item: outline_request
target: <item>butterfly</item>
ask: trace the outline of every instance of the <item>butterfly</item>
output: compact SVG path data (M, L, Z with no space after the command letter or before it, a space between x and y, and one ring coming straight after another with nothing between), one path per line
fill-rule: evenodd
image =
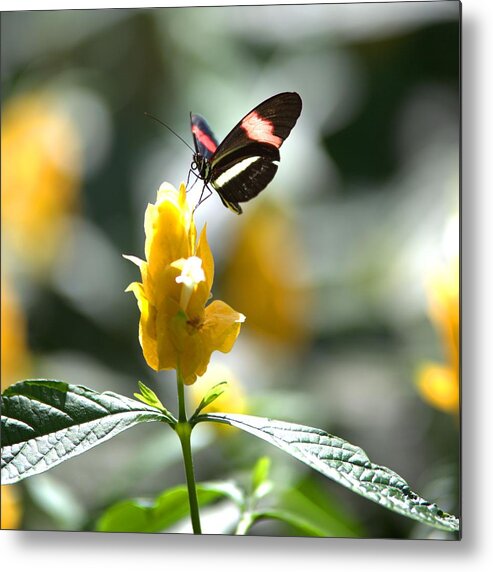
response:
M242 214L242 209L239 203L246 202L257 196L272 180L278 169L276 162L280 160L279 149L296 123L302 108L302 100L296 92L282 92L262 102L241 119L220 144L218 142L205 119L198 114L191 114L191 127L195 148L191 170L204 184L198 205L212 194L209 185L217 192L224 205L237 214ZM205 188L209 189L209 194L202 199Z

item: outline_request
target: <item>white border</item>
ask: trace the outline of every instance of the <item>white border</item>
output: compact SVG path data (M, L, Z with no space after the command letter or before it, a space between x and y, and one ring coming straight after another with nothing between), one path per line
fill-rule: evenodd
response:
M462 246L463 280L462 291L463 313L463 456L464 476L463 517L464 533L462 542L298 539L277 538L194 537L170 535L101 535L89 533L0 532L0 559L3 570L65 572L115 570L119 572L153 570L189 570L196 567L204 572L253 568L260 571L274 569L286 572L318 568L325 571L347 570L378 571L395 570L446 571L487 570L487 561L492 562L491 519L492 509L491 476L493 472L490 459L492 451L489 420L493 417L493 378L489 361L492 351L492 279L493 213L492 154L493 100L491 58L493 53L492 2L481 0L463 0L463 223ZM183 5L171 2L88 1L84 2L1 0L1 10ZM197 0L191 5L228 4L220 1L203 2Z

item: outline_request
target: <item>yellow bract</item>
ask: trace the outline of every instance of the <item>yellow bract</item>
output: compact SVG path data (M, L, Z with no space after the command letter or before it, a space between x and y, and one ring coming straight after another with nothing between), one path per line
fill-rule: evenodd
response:
M192 212L187 202L185 185L181 185L179 190L164 182L158 191L156 203L148 205L145 216L145 261L132 257L126 257L139 266L143 282L133 282L126 290L135 293L141 314L139 336L145 359L150 367L156 370L178 369L187 385L194 383L198 375L204 374L213 351L229 352L237 337L244 317L222 301L215 301L206 306L212 287L214 272L214 262L207 240L205 226L198 241Z

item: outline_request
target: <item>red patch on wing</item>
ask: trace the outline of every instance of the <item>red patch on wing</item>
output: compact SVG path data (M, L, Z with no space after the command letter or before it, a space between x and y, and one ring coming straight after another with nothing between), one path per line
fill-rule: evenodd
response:
M196 125L192 125L192 132L200 143L206 147L211 153L215 152L217 147L216 143L204 132Z
M262 143L267 143L273 145L278 149L284 140L274 134L274 126L272 122L259 115L256 111L253 111L243 119L241 126L251 140Z

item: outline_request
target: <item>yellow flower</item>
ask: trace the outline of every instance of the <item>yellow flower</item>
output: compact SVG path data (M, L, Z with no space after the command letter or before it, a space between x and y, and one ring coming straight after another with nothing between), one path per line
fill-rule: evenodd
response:
M220 362L214 362L210 366L205 374L201 376L193 387L191 392L191 396L193 403L196 408L205 394L216 385L224 381L228 382L222 394L203 410L210 412L224 412L242 414L247 413L247 407L245 394L239 379L234 374L231 368ZM214 426L222 427L220 424L214 424Z
M39 271L46 269L60 250L60 244L67 240L67 216L76 206L81 172L80 142L76 128L53 98L47 92L33 92L13 98L6 103L2 111L1 159L2 165L1 181L2 191L2 223L5 245L14 255L28 262L27 268Z
M1 387L2 391L28 373L29 365L29 356L26 339L26 329L24 316L10 285L4 277L2 277L1 286ZM1 487L1 529L16 529L21 521L22 508L17 485L6 485Z
M205 226L198 241L192 212L187 202L185 185L181 185L179 190L164 182L158 191L156 203L148 205L145 216L145 250L146 262L134 257L125 257L139 265L143 282L133 282L126 290L135 293L141 314L139 330L139 338L147 364L154 370L179 369L186 385L194 383L197 377L205 373L213 351L229 352L238 336L244 317L222 301L215 301L205 306L210 296L214 273L214 262L207 240Z
M282 209L264 200L260 206L255 206L245 215L225 272L225 294L232 304L241 308L248 317L248 327L266 341L274 342L289 347L290 351L303 346L309 338L309 319L311 300L310 294L307 288L296 282L297 277L303 276L304 260L304 253L294 227Z
M26 329L24 316L14 295L6 279L2 277L1 288L1 385L2 391L9 385L17 381L27 373L29 359L28 354L26 340Z
M423 399L433 406L448 413L457 413L459 406L459 391L458 378L453 368L433 363L425 363L418 371L418 384L419 390Z
M224 381L228 382L224 387L224 392L216 399L204 409L204 412L223 412L240 414L244 414L248 413L247 401L244 390L240 381L231 368L224 364L215 360L209 366L205 374L198 378L190 393L193 406L192 410L197 407L206 393L216 385ZM231 435L235 429L229 426L213 422L212 427L219 436Z
M429 314L432 321L441 338L447 360L447 364L426 363L419 369L417 381L418 388L423 398L433 406L448 413L457 413L459 408L459 268L459 258L454 256L448 267L442 268L429 282Z
M15 486L7 485L3 485L1 488L1 529L5 530L18 528L20 523L21 513L20 501L18 497L18 491Z

